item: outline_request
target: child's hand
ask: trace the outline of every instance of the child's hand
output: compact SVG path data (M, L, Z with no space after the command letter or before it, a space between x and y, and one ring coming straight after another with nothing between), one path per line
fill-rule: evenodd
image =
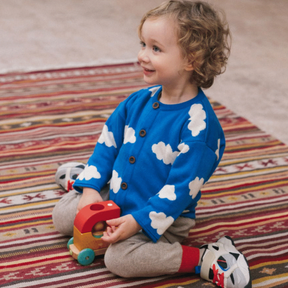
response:
M90 188L85 188L84 187L82 196L78 204L77 209L77 213L84 207L89 204L100 202L104 201L103 200L98 191L95 190Z
M104 232L102 237L100 238L106 242L111 243L115 243L121 240L124 240L132 236L141 230L142 228L137 222L131 214L123 216L122 217L109 220L105 221L109 226L107 227L107 231Z

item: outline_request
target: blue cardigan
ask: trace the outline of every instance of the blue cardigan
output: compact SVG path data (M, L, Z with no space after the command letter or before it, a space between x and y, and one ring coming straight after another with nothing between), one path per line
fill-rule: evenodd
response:
M81 193L84 186L100 191L110 181L110 197L121 209L121 216L131 214L142 228L144 233L156 242L178 216L195 218L195 209L201 196L200 189L208 180L218 165L224 151L225 145L224 133L209 101L201 89L196 97L184 103L169 105L161 103L158 99L162 89L161 85L139 90L132 94L118 106L107 121L96 145L95 149L84 170L78 177L74 184L74 188Z

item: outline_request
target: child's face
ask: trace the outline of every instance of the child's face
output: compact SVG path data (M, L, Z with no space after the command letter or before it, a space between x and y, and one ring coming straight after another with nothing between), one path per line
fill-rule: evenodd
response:
M144 22L140 36L141 44L141 48L138 54L138 60L143 68L144 76L144 80L146 83L151 85L158 84L165 86L178 85L185 82L182 81L189 81L191 69L188 72L188 66L178 43L178 39L176 31L175 22L171 17L162 16L155 18L149 18Z

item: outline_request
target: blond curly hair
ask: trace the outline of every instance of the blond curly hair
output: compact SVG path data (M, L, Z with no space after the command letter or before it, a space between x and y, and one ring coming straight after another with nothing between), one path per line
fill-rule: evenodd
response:
M159 6L147 12L143 17L140 23L138 30L139 35L141 35L143 25L146 20L151 17L158 17L166 15L171 16L176 20L179 43L185 57L193 67L190 81L199 87L208 88L212 86L215 76L222 74L225 70L230 52L231 34L223 12L217 12L207 3L198 1L194 2L186 0L170 0L163 3Z

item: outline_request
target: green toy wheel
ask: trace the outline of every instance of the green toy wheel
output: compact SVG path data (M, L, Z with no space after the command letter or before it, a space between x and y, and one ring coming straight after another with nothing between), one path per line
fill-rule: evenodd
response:
M70 250L69 246L72 244L73 244L74 241L72 240L75 238L71 237L73 238L70 238L67 244L67 249Z
M95 258L95 254L93 250L89 248L87 248L81 251L80 252L77 259L79 263L79 264L84 266L89 265L93 262Z

